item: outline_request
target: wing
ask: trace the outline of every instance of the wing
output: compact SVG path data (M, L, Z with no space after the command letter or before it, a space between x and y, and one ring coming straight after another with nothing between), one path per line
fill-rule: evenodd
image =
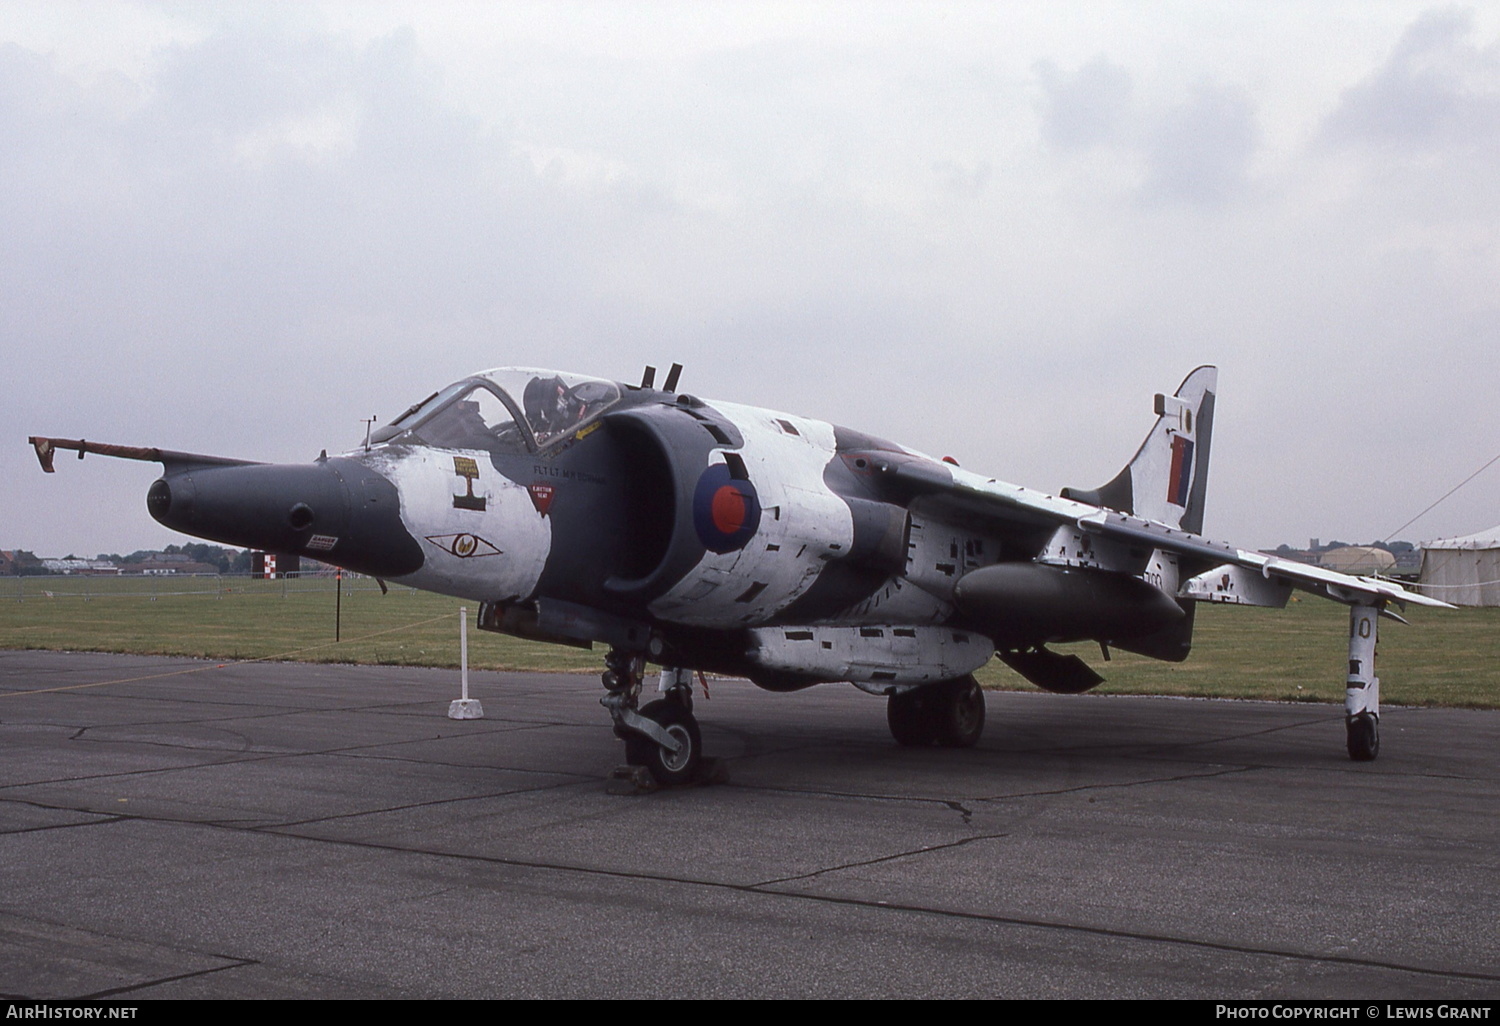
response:
M133 460L162 463L168 474L196 468L255 465L255 461L166 450L154 447L140 447L38 436L28 438L34 449L42 469L49 474L55 472L54 459L57 450L77 451L80 461L88 453Z
M1001 536L1046 540L1038 547L1037 557L1045 559L1059 547L1066 551L1058 562L1140 575L1152 564L1152 552L1171 553L1183 569L1175 594L1181 599L1279 607L1292 587L1347 604L1455 607L1384 580L1347 574L1241 548L1145 518L987 478L916 454L875 452L864 454L884 489L932 516L985 528Z

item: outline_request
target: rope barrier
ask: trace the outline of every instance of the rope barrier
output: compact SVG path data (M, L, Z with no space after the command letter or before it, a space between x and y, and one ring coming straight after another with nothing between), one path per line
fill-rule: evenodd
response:
M1470 583L1452 584L1438 584L1415 582L1406 582L1392 578L1378 577L1377 579L1389 581L1400 584L1406 588L1417 588L1433 590L1448 590L1481 587L1496 585L1500 585L1500 580L1494 580Z

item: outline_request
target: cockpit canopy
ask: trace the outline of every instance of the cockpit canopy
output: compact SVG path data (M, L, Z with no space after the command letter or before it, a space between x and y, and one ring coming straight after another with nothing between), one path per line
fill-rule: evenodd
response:
M462 379L423 400L371 434L370 443L401 441L444 448L477 449L500 453L532 453L561 441L617 403L621 396L619 384L584 376L530 368L500 368Z

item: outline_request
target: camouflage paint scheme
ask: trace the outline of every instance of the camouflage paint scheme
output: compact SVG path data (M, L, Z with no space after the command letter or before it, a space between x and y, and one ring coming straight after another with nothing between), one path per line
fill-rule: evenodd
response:
M1216 387L1216 369L1202 366L1172 396L1156 396L1156 421L1131 463L1102 488L1046 494L978 475L890 442L816 420L676 392L676 367L664 388L634 386L542 369L497 369L454 382L373 433L366 447L307 465L276 465L55 439L32 439L48 469L55 447L161 461L166 471L147 494L150 513L169 528L228 544L297 553L410 586L478 601L480 627L563 643L608 645L605 701L632 757L669 782L699 754L686 668L742 675L772 691L842 680L888 698L892 731L903 744L974 744L983 723L983 697L969 675L996 654L1028 679L1049 690L1077 693L1102 680L1081 659L1049 651L1047 644L1084 640L1177 662L1189 655L1196 602L1283 606L1294 587L1350 605L1349 751L1361 760L1378 752L1378 679L1373 676L1374 619L1392 604L1443 605L1382 580L1355 578L1201 538ZM664 666L665 700L637 708L647 659Z

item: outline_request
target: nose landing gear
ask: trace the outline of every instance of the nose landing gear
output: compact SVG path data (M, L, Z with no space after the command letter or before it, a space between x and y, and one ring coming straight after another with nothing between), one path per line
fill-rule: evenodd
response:
M639 708L639 699L644 679L645 657L613 648L606 657L606 670L601 679L608 693L600 700L613 718L615 734L625 742L627 766L644 770L656 786L673 786L696 782L702 778L705 764L699 727L692 711L691 673L686 670L664 669L661 676L666 696ZM635 777L638 788L642 782L638 773L616 774Z
M642 734L632 734L625 739L627 764L644 767L658 783L665 786L689 783L697 779L702 762L701 737L697 722L690 709L671 696L650 703L640 710L640 716L654 722L677 746L675 751Z

